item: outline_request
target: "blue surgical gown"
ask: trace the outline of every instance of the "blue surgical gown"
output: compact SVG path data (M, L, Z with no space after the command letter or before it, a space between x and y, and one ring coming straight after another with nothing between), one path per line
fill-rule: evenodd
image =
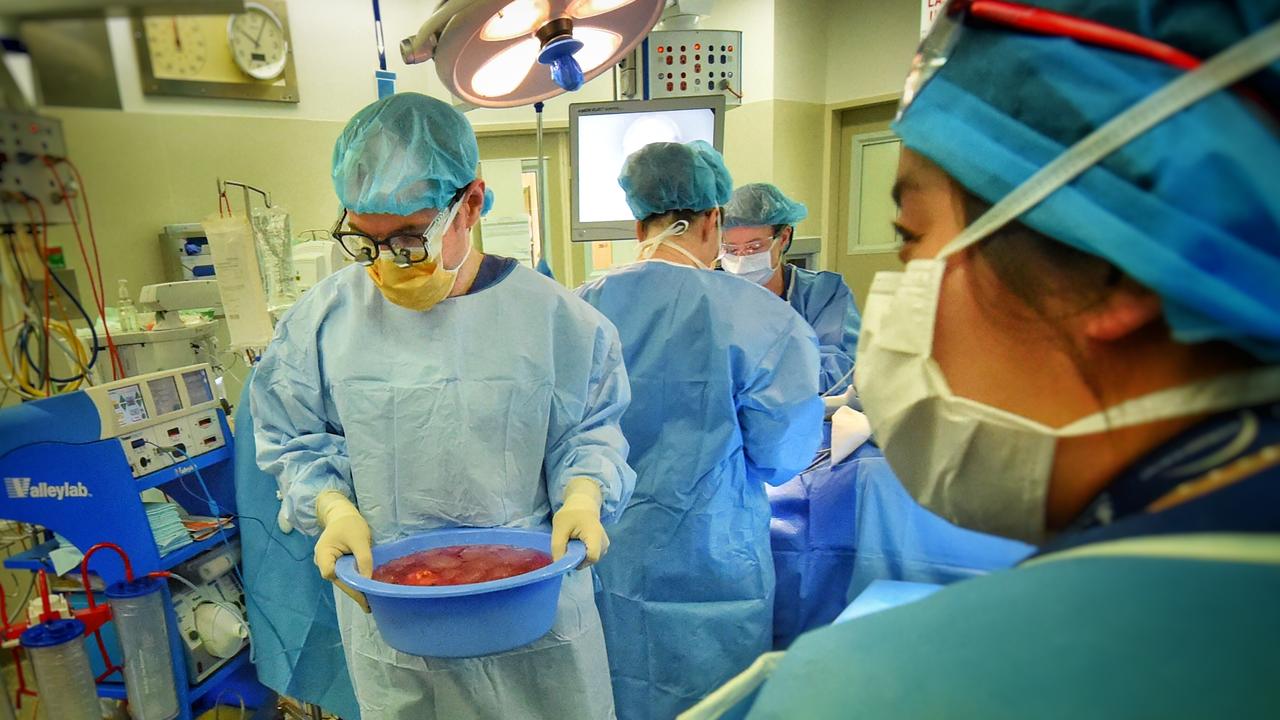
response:
M1224 412L1200 422L1151 451L1111 481L1072 526L1018 568L954 584L923 600L806 634L798 639L761 689L748 717L752 720L882 718L1279 718L1280 618L1280 466L1264 461L1280 443L1280 402L1271 403ZM1160 498L1178 498L1168 508L1151 509ZM1253 386L1260 396L1270 391L1260 381Z
M831 272L806 270L787 264L785 268L787 285L783 293L788 302L812 327L818 338L821 360L820 393L844 391L852 380L852 371L861 325L861 318L850 290L841 275Z
M259 681L274 691L320 707L344 719L359 720L360 715L345 662L332 593L312 561L315 539L295 532L284 533L275 521L281 505L275 480L258 468L250 398L252 375L238 404L235 422L235 483L238 517L255 521L239 523L248 620L253 629L254 665Z
M387 302L358 265L334 273L308 292L281 320L254 377L251 395L260 465L280 482L287 519L303 532L316 533L315 497L326 489L352 496L378 544L435 528L459 526L549 528L550 513L562 503L566 482L580 475L600 482L606 522L615 520L635 483L619 421L631 398L615 328L597 312L548 279L518 265L486 289L446 300L427 312L413 312ZM334 592L350 674L364 718L551 717L608 718L613 711L603 641L589 573L578 572L565 579L554 629L533 645L499 655L460 659L421 658L397 652L382 641L371 619L341 592Z
M774 577L769 534L770 509L763 487L787 481L810 463L821 440L823 407L817 395L818 355L813 330L765 289L732 276L650 260L627 266L582 287L578 293L618 325L635 400L621 422L632 448L631 461L637 472L636 491L615 530L610 554L597 566L602 588L597 598L605 625L618 714L621 719L672 718L771 649Z

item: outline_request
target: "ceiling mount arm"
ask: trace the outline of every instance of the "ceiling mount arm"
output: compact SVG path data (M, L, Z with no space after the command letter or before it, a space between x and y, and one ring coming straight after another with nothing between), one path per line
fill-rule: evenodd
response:
M400 46L402 59L407 64L419 64L432 59L441 32L454 15L482 0L444 0L433 14L425 21L416 34L402 40Z

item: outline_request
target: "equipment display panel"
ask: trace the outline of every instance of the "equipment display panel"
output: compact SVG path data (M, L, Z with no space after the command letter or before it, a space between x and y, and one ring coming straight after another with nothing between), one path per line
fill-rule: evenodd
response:
M140 386L136 384L110 390L108 394L117 419L120 425L128 425L147 420L149 415L144 402Z
M189 403L193 406L213 400L213 394L209 384L207 375L204 370L194 370L182 374L183 381L186 388Z
M183 406L174 377L167 376L147 381L148 386L157 415L163 415L181 410Z

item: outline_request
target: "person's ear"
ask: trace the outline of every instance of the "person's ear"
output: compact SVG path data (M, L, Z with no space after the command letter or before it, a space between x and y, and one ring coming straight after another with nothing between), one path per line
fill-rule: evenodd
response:
M1163 317L1162 302L1158 295L1128 278L1124 278L1116 289L1095 307L1090 309L1084 316L1082 329L1088 340L1100 342L1113 342L1125 339L1155 322L1160 322Z
M459 214L462 218L464 228L468 233L480 219L483 208L485 192L485 182L481 179L475 179L467 190L462 200L463 206L459 209Z
M713 208L706 213L703 232L703 242L715 242L718 246L720 239L720 208Z
M775 254L772 259L775 264L779 263L789 248L792 240L794 230L793 226L788 226L779 233L775 246L773 250Z

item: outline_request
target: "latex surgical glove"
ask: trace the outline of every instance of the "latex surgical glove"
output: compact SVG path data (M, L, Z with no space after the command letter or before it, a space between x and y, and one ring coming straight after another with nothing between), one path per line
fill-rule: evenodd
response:
M572 478L566 486L564 504L552 517L552 559L557 561L565 554L570 539L579 539L586 545L586 558L579 568L589 567L599 561L608 550L609 540L600 519L602 496L598 482L589 478Z
M373 569L371 552L372 542L370 528L353 503L342 493L330 490L320 493L316 500L316 514L319 524L323 529L315 545L314 561L323 578L331 582L357 602L366 613L371 612L363 594L351 588L337 578L335 568L337 560L344 555L351 554L355 556L357 572L366 577L370 577Z

